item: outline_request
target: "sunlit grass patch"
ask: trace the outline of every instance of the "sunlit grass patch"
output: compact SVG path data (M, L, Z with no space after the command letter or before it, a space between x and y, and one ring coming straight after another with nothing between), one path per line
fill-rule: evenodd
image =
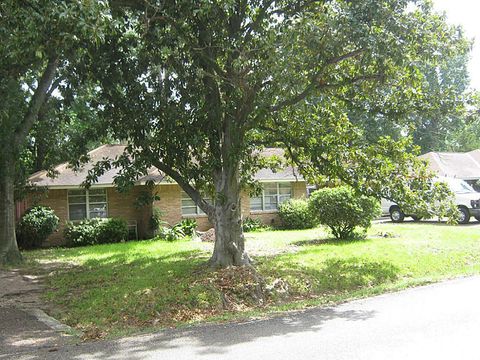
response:
M458 276L480 273L480 226L449 226L427 223L407 223L403 224L378 224L371 227L368 238L355 241L335 241L322 229L291 231L267 231L247 234L247 248L255 261L255 271L244 269L211 270L205 264L211 252L212 244L184 241L174 242L152 241L132 242L67 249L49 249L24 253L30 270L46 269L45 264L55 264L48 268L45 297L50 305L52 315L92 337L124 333L155 327L176 326L187 323L212 320L225 320L253 315L258 316L272 311L294 309L371 295Z

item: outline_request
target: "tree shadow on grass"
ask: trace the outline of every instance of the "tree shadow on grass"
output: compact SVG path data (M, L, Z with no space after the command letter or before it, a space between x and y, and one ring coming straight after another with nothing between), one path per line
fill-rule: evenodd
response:
M382 261L371 261L360 258L353 257L346 259L340 259L336 258L328 259L324 262L324 267L318 270L309 270L308 272L318 280L318 285L322 290L329 291L343 291L361 288L368 286L373 286L396 280L400 269L388 262Z
M359 237L352 239L345 240L341 240L334 238L324 238L318 239L304 240L292 242L292 245L299 246L308 246L327 245L344 246L349 245L353 243L366 243L371 241L371 239L367 237Z
M185 348L193 355L205 356L226 354L235 346L280 336L316 332L328 335L328 326L331 321L363 322L375 316L375 310L345 306L330 308L320 308L291 313L266 320L258 320L240 323L232 323L225 325L205 325L173 330L165 330L154 334L110 341L97 342L94 347L88 344L60 349L56 354L60 360L63 356L73 359L88 357L94 359L116 359L120 357L137 360L150 357L167 358L179 350L178 356L182 355ZM293 263L289 263L288 273L293 277L314 279L314 291L318 294L329 294L346 291L352 291L386 283L397 278L399 269L387 262L352 257L347 259L335 258L325 259L318 268L307 267ZM129 259L123 254L113 254L105 259L89 260L84 265L89 269L94 269L100 273L110 268L131 273L133 283L142 280L142 275L172 271L171 283L167 283L163 286L173 286L173 279L188 274L202 266L203 258L198 259L198 251L193 250L144 259L136 259L125 265L125 261ZM271 267L274 272L281 272L281 261L284 256L276 256ZM45 355L38 351L31 359L40 359ZM184 289L188 289L188 284Z
M372 260L359 257L339 258L336 257L327 259L314 265L306 265L301 261L297 261L296 254L292 255L288 254L284 256L279 256L267 262L265 270L269 275L273 276L278 275L293 283L299 291L307 292L309 287L316 294L325 294L349 291L351 292L360 289L379 285L394 281L397 279L400 272L399 268L389 262ZM303 284L309 285L303 288Z

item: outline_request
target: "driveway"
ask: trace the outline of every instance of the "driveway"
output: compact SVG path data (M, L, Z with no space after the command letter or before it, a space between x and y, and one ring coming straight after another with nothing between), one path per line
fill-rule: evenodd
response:
M60 347L58 351L52 352L44 350L6 355L2 358L27 359L231 359L291 360L296 359L349 359L381 360L406 359L480 359L480 277L470 277L347 303L334 307L308 310L270 319L237 324L202 326L179 330L171 330L158 333L115 340Z

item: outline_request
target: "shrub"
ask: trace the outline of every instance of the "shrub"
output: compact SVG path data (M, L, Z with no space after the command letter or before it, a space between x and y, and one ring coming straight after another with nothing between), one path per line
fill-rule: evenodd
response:
M312 212L320 224L327 226L331 231L334 237L338 239L351 239L354 235L355 228L360 227L365 230L369 228L373 219L381 215L381 208L378 200L371 197L362 196L355 193L351 187L342 186L341 187L321 189L313 193L309 200L309 205Z
M105 220L100 223L100 230L98 236L98 243L100 244L118 242L127 241L129 233L127 221L119 218L110 218Z
M91 219L82 221L78 223L69 223L65 229L64 236L68 246L80 246L89 245L121 242L126 240L128 236L128 226L125 220L117 218L110 218L108 219Z
M16 229L16 236L19 247L26 249L40 247L50 234L51 235L58 227L59 219L50 207L37 206L28 210L17 224Z
M184 219L175 225L175 226L172 228L181 230L184 236L193 236L197 227L197 223L195 219L190 219L186 218L188 219Z
M303 199L291 199L280 204L279 209L279 216L281 220L282 224L285 229L304 229L313 228L316 224L316 220L312 213L307 200Z
M266 227L262 222L260 219L255 219L248 217L244 219L243 218L242 227L244 232L248 232L257 231L263 229L267 228Z
M173 228L167 227L160 227L157 233L157 237L161 240L170 241L170 242L178 240L184 237L185 235L182 229L178 227L171 227Z

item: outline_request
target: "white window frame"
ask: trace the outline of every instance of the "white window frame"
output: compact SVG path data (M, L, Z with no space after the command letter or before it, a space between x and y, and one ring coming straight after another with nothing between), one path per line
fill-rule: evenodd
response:
M289 185L290 189L290 195L289 199L293 198L293 187L291 183L292 182L266 182L262 183L262 191L261 196L250 196L250 211L251 213L260 212L278 212L278 207L281 203L280 201L280 197L286 195L284 194L280 194L280 185L287 184ZM265 185L267 185L268 184L276 184L277 191L276 192L277 204L277 208L275 209L265 209ZM253 198L260 198L261 200L261 205L262 209L252 209L251 202L252 197ZM273 196L275 195L271 195L269 196Z
M90 195L90 190L85 189L68 189L67 192L67 201L68 217L69 221L82 221L87 219L91 219L90 214L90 196L98 196L98 194L96 194ZM70 195L70 191L78 191L80 190L85 191L85 203L76 203L71 205L85 205L86 209L86 218L82 219L71 220L70 217L70 196L75 197L75 195ZM109 211L108 202L108 192L106 188L92 188L92 190L103 190L105 193L106 216L105 218L108 218ZM102 203L94 202L91 204L104 204Z
M181 192L181 213L182 217L192 217L207 216L205 212L196 204L195 203L187 193L182 189ZM193 214L185 214L184 211L183 200L187 200L192 201L194 202L194 206L188 206L188 208L194 208L195 205L195 213ZM204 200L210 203L211 203L211 199L209 198L204 197Z

